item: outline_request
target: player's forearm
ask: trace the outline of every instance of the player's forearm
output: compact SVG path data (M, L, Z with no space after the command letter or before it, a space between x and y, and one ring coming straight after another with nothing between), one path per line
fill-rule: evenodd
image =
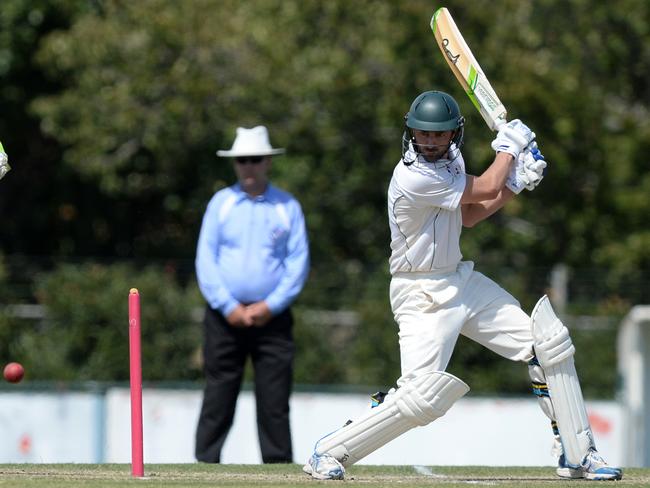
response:
M481 176L477 177L467 176L467 181L465 190L461 199L462 204L487 202L497 198L504 186L513 162L513 158L510 154L501 152L497 154L494 161L486 171Z
M494 162L490 166L479 179L485 179L490 188L495 189L497 194L503 189L514 160L510 154L504 152L500 152L496 154ZM498 198L498 195L494 198Z
M472 227L478 223L486 219L500 209L514 196L513 192L506 188L504 188L499 193L496 198L487 201L462 205L461 209L463 226L468 227Z

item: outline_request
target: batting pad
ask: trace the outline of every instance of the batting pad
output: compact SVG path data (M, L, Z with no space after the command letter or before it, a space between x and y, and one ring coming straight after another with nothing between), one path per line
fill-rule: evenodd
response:
M365 415L317 442L315 450L317 454L328 454L334 457L345 466L353 464L414 427L425 425L444 415L455 402L469 391L469 386L454 376L445 372L434 372L416 378L385 397L384 402L368 411Z
M580 466L590 448L595 446L573 358L575 351L568 330L556 315L546 294L538 301L531 315L535 352L539 362L545 373L551 400L557 421L566 461L573 466Z

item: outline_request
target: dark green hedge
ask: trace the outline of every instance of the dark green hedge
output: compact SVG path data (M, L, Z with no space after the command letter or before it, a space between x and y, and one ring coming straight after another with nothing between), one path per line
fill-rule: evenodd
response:
M47 312L43 320L12 317L6 307L0 307L0 359L21 361L25 366L30 380L57 381L127 381L129 375L128 344L128 295L130 287L138 287L141 297L143 379L147 382L201 381L201 319L204 302L192 278L182 286L173 269L160 266L138 267L133 264L63 264L37 277L33 289L36 300ZM307 385L352 385L356 388L370 390L391 388L399 374L398 331L388 304L388 275L384 269L371 272L352 265L336 270L313 270L309 282L294 308L296 320L295 335L297 350L295 377L297 388ZM470 384L473 394L525 395L530 391L526 364L510 362L461 337L448 370ZM583 381L583 389L586 397L613 398L616 385L616 325L620 318L612 316L608 327L578 329L567 320L577 349L576 364ZM0 300L10 304L13 299L0 261ZM322 310L339 311L345 310L338 323L336 314L323 315ZM252 380L250 367L246 379ZM355 319L350 323L350 311ZM337 308L337 302L346 306Z

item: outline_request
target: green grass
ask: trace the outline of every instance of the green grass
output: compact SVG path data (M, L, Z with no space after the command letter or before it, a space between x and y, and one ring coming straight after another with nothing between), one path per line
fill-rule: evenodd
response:
M167 464L145 465L145 478L135 478L131 477L130 464L2 464L0 468L0 487L33 488L39 487L60 488L80 487L89 488L147 487L186 488L211 487L312 487L349 487L355 485L375 488L388 487L410 488L415 487L443 487L448 488L473 486L548 487L576 487L585 480L568 481L557 478L552 467L427 467L421 470L411 466L369 466L361 465L348 468L345 481L316 481L304 474L299 465L219 465L197 464ZM640 487L650 485L650 469L625 469L623 480L614 483L616 487Z

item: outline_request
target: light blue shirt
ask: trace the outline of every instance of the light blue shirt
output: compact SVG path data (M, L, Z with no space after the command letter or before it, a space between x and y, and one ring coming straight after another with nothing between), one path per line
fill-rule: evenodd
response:
M293 302L304 286L309 270L309 249L303 213L299 203L293 196L269 184L264 194L256 197L251 197L236 184L216 193L209 202L203 220L198 242L195 264L199 287L209 305L227 317L240 303L246 304L265 300L274 316L284 310Z

